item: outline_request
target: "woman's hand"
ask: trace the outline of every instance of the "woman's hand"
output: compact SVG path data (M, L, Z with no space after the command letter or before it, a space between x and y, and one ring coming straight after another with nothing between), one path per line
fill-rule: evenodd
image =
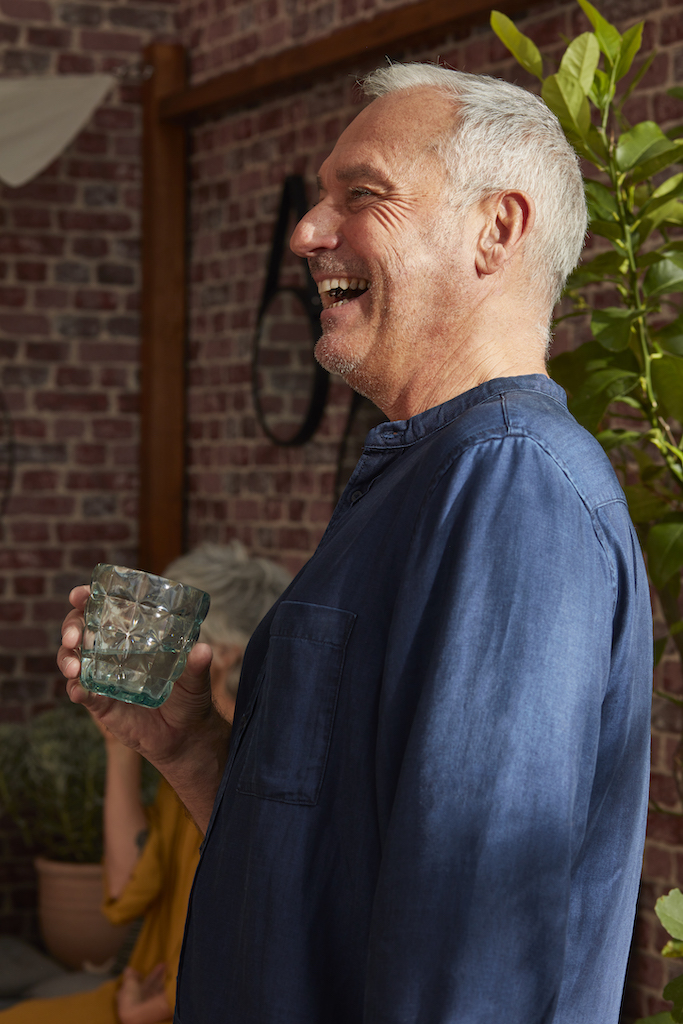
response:
M124 969L121 982L116 994L116 1004L120 1024L158 1024L172 1019L174 1009L169 1006L164 985L166 970L165 964L160 963L143 979L139 972L130 967Z

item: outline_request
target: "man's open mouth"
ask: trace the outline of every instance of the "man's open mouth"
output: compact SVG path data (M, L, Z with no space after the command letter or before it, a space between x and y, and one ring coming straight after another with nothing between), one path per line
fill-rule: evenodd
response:
M342 277L326 279L318 283L318 291L321 297L323 308L328 309L340 306L358 297L370 287L370 282L361 278L349 278Z

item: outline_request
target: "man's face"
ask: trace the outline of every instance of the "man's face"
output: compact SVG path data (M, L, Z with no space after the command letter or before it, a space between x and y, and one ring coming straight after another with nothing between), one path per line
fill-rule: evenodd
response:
M344 132L319 172L320 200L296 227L291 243L293 251L307 259L324 304L321 319L323 334L316 348L316 357L323 366L342 375L357 389L380 404L388 385L392 394L410 382L425 346L447 330L467 273L457 229L458 217L445 203L445 174L442 162L429 146L453 118L452 106L437 90L426 87L388 95L370 103Z

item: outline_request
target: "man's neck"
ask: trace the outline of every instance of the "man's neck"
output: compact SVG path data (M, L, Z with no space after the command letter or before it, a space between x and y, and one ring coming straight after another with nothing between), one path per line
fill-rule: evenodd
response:
M404 420L428 409L433 408L487 381L499 378L535 374L547 375L544 346L538 331L530 330L520 335L519 331L509 332L506 341L491 343L476 342L472 339L446 347L445 353L440 353L432 347L414 367L408 379L386 382L382 394L369 396L391 420Z

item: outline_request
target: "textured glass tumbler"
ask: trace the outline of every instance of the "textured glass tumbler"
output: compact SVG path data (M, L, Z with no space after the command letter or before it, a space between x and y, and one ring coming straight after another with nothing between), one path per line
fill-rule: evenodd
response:
M81 654L81 683L87 690L127 702L156 708L167 699L175 681L183 671L189 652L199 636L200 628L209 608L210 596L198 589L141 571L107 564L98 564L93 571L90 596L85 607L85 624Z

